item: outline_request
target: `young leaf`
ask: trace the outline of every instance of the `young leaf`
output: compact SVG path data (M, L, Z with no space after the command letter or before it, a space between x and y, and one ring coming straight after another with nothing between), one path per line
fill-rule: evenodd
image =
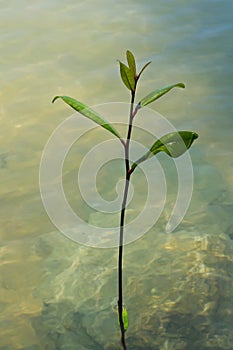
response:
M177 132L173 132L165 135L155 142L147 153L132 164L130 172L132 173L137 166L137 165L146 160L152 157L158 153L163 151L173 158L176 158L182 155L186 150L190 148L194 140L198 138L198 134L194 132L188 131L181 131Z
M54 103L58 98L62 98L61 99L75 110L90 119L94 122L101 126L109 131L122 141L121 137L111 124L110 124L101 117L100 117L98 113L93 110L89 107L73 98L66 96L55 96L51 103Z
M127 311L125 307L123 307L122 312L122 318L124 326L124 331L126 332L128 328L129 324L128 319L128 315ZM119 320L118 319L118 324L120 324Z
M128 328L129 323L128 322L128 314L126 308L123 308L122 315L124 326L124 331L126 332Z
M128 65L130 70L133 72L135 78L136 76L136 64L134 56L128 49L126 53Z
M122 80L127 88L132 91L136 90L135 89L135 85L134 72L128 67L123 63L119 61L120 67L120 72Z
M139 79L142 73L147 67L151 62L152 61L150 61L146 63L142 68L140 72L137 77L137 81Z
M153 102L162 96L167 93L172 89L176 87L185 88L185 85L182 83L175 83L177 84L173 84L160 89L157 89L153 91L142 99L138 104L138 108L144 107L144 106L148 105L148 104Z

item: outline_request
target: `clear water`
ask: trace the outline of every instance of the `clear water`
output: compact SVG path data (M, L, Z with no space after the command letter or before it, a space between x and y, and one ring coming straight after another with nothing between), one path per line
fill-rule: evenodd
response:
M194 190L191 205L181 225L170 235L165 234L165 226L175 194L172 184L173 172L166 160L161 160L167 168L169 192L167 205L157 225L141 239L125 247L125 284L124 291L130 325L127 335L128 349L165 349L206 350L232 349L233 337L233 277L232 168L232 60L233 4L231 0L121 1L43 1L36 1L31 4L27 1L0 1L1 48L0 114L1 122L0 144L1 200L1 269L0 304L1 310L0 349L68 349L120 349L116 310L117 249L93 249L72 242L57 231L48 218L41 202L38 183L40 159L47 139L59 123L71 114L68 108L62 102L51 106L51 99L58 94L71 95L91 105L114 101L128 102L127 92L120 82L116 59L124 59L125 50L129 48L134 52L140 64L152 59L153 65L145 72L139 96L155 88L178 81L184 81L187 88L158 101L153 107L165 116L179 129L189 128L199 133L200 137L191 151L195 177ZM73 196L72 191L76 168L75 151L66 165L65 187L76 210L82 209L78 195ZM91 208L84 207L82 215L87 221ZM105 187L99 175L99 188Z

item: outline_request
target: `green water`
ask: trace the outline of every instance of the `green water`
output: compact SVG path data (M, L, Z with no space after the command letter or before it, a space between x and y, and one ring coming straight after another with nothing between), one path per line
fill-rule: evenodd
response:
M125 50L130 48L135 54L140 65L151 59L154 63L145 73L140 88L139 97L151 90L178 81L185 82L186 88L161 99L151 107L165 116L179 129L192 129L199 133L200 137L191 151L195 180L191 205L181 225L171 234L165 234L165 228L175 196L172 168L166 159L160 159L168 174L168 191L167 204L156 226L139 240L125 247L124 291L130 326L127 332L128 349L217 350L232 349L233 339L233 276L232 167L232 30L233 3L229 0L151 1L93 1L37 1L32 3L14 0L0 2L0 43L1 47L0 66L0 110L1 126L0 141L1 221L0 350L77 349L119 349L119 333L115 308L117 293L117 249L95 249L72 242L59 232L50 221L42 205L39 189L39 165L44 146L54 129L72 113L63 103L50 104L53 96L60 94L71 95L91 105L109 102L128 102L128 93L120 81L116 59L124 60ZM87 220L92 211L81 204L80 196L72 192L76 169L76 156L74 151L67 161L64 186L75 209ZM100 175L98 179L100 189L105 187ZM82 152L86 153L84 141Z

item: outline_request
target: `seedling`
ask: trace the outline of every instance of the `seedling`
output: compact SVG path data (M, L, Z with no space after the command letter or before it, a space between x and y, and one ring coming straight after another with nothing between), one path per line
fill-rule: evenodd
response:
M132 163L129 158L130 143L133 124L134 119L140 109L155 101L167 93L174 88L185 88L184 83L178 83L167 86L163 88L154 90L143 98L135 105L135 98L138 82L143 72L151 62L146 63L138 74L136 68L136 64L134 56L128 49L126 54L128 66L119 61L121 78L125 86L129 89L131 96L127 138L123 139L116 129L108 122L102 118L99 114L89 107L73 98L66 96L58 96L54 97L53 102L59 98L75 110L112 133L120 142L124 149L125 175L125 181L123 197L121 208L121 212L119 230L119 238L118 273L118 317L121 335L121 344L123 349L127 350L125 334L129 325L128 318L128 314L123 302L123 256L124 238L125 216L127 199L129 187L130 179L133 173L139 164L154 156L160 152L164 152L169 156L173 158L181 156L186 150L190 148L194 140L198 138L197 133L190 131L179 131L169 133L156 140L148 151L141 157Z

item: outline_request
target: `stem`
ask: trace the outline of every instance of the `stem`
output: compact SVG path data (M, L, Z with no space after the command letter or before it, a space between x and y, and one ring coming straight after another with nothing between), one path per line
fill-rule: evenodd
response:
M119 247L118 268L118 316L120 325L121 335L121 341L123 349L127 350L125 339L125 332L123 318L123 273L122 272L123 258L124 231L125 213L130 179L131 173L129 172L130 168L129 161L129 148L132 129L132 123L134 115L133 110L134 101L135 97L135 91L131 91L131 101L129 121L127 139L125 143L125 168L126 172L125 181L125 185L123 198L121 210L120 225Z

